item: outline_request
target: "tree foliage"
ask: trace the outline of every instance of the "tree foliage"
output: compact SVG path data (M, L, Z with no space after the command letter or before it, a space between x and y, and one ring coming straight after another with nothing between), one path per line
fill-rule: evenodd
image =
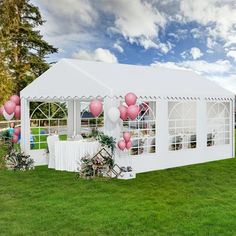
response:
M49 66L45 59L46 55L57 52L57 49L45 41L40 33L39 28L44 22L40 13L39 8L35 6L28 0L0 0L0 54L6 69L3 73L7 74L6 78L12 79L11 86L6 84L10 92L11 88L17 93L33 80L45 71ZM0 87L4 85L1 76Z
M0 55L0 105L8 99L12 95L13 91L13 83L12 78L8 72L5 65L4 65L3 61Z

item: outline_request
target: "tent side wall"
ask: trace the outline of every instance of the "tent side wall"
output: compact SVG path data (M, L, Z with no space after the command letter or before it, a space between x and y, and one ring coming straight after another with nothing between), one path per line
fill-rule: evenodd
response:
M149 154L142 156L130 156L130 157L121 155L118 157L116 159L117 164L121 166L132 166L134 170L138 173L151 171L182 166L213 161L231 158L234 157L234 108L234 102L232 99L230 102L230 133L231 135L229 144L207 147L207 108L206 110L207 100L201 99L196 101L197 109L197 114L196 118L197 124L196 128L197 142L197 147L193 149L189 149L172 151L169 150L168 118L168 100L161 100L157 101L156 117L157 127L156 140L157 146L157 150L155 154Z

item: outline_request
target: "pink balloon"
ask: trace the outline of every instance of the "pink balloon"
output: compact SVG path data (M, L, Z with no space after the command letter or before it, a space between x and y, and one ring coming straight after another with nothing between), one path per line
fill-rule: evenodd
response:
M3 104L0 108L0 115L3 115L4 108Z
M20 132L21 134L21 129L22 128L18 127L14 129L14 134L18 136L19 136Z
M118 145L119 149L123 151L126 147L126 144L124 140L120 140L118 143Z
M10 97L10 100L16 104L16 105L20 105L20 97L18 95L14 95Z
M120 117L122 120L126 120L128 118L127 115L127 107L123 105L120 105L118 108L120 112Z
M18 141L18 137L15 133L12 138L12 142L15 143L19 142Z
M132 142L130 141L129 140L126 144L126 149L128 149L129 150L132 146Z
M93 100L90 102L89 109L90 111L93 115L94 116L96 117L100 115L103 109L103 105L101 101L99 100Z
M129 141L130 141L131 136L129 132L124 132L123 135L123 137L126 143Z
M21 115L21 106L17 105L15 109L15 117L16 119L20 119Z
M136 119L138 115L140 110L138 105L132 105L128 107L127 112L128 117L132 120L135 120Z
M10 101L7 101L4 105L4 109L6 112L6 113L10 115L11 114L15 111L16 105L15 103L9 100Z
M137 100L137 96L133 93L129 92L131 93L126 94L125 97L125 101L128 106L133 105L135 105Z

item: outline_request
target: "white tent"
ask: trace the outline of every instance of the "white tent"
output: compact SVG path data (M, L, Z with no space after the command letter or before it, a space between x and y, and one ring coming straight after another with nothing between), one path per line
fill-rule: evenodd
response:
M33 101L64 101L68 102L68 134L81 132L81 102L96 97L102 97L104 104L104 132L113 136L118 140L121 136L123 131L130 131L134 135L135 150L128 152L116 151L116 162L122 165L132 165L136 172L140 172L209 161L232 157L234 156L234 123L233 119L234 95L216 84L190 71L184 70L176 70L158 67L140 66L85 61L70 59L62 59L28 86L21 91L22 111L22 133L21 146L23 150L33 156L38 164L45 164L45 159L41 157L42 153L30 150L30 126L29 103ZM148 107L147 112L140 113L141 120L121 122L115 125L111 123L107 117L107 112L110 107L116 107L124 101L124 95L129 92L136 93L140 105L145 103Z

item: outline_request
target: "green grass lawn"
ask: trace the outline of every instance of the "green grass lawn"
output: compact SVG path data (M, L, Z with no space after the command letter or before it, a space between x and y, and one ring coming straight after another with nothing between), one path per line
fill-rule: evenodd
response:
M136 179L127 181L98 179L92 180L75 180L75 173L62 172L49 170L45 167L37 167L34 171L26 172L13 172L4 170L0 170L0 235L7 235L137 235L236 235L236 164L235 159L221 161L153 172L138 175Z

